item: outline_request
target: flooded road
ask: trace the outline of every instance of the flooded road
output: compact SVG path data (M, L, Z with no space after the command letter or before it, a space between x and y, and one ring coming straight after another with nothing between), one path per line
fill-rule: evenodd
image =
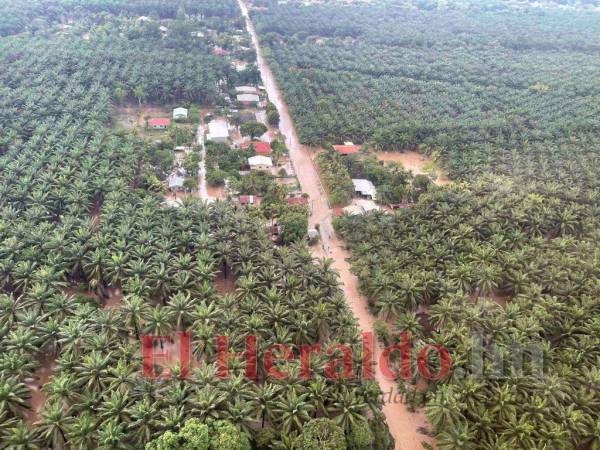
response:
M204 142L205 126L201 123L200 123L197 130L196 139L197 143L200 147L200 153L199 172L198 176L199 180L199 197L204 200L210 201L212 199L209 195L207 187L206 174L206 148Z
M288 109L271 70L262 54L253 25L249 18L247 7L242 0L238 0L247 24L247 28L257 53L257 63L270 100L276 107L280 115L280 130L285 137L296 173L303 191L309 195L312 212L310 219L311 226L320 225L322 240L322 248L314 250L314 255L318 257L326 256L334 260L333 268L339 273L346 300L363 331L373 331L375 318L369 312L366 299L360 294L357 277L352 274L350 264L346 261L351 255L345 250L344 243L335 236L332 224L333 213L328 204L326 195L311 157L311 150L300 144ZM421 442L432 442L431 438L419 433L417 428L426 426L425 416L421 413L410 413L403 403L391 401L385 404L383 408L391 434L395 437L397 450L412 450L423 449ZM384 376L380 369L380 364L375 364L375 376L383 393L394 392L393 399L398 391L396 382ZM376 344L375 358L378 362L382 349Z

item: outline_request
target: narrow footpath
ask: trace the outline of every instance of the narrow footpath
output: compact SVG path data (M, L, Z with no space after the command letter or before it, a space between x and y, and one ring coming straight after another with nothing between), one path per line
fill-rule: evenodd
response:
M329 207L326 195L311 157L310 150L300 144L289 111L271 70L263 56L254 27L249 17L247 5L242 0L238 0L242 13L246 20L247 29L257 52L257 62L269 99L276 107L280 115L280 131L284 135L297 176L303 191L309 195L312 209L310 224L313 227L318 224L321 232L322 248L313 250L314 256L331 258L334 262L333 267L339 274L342 288L347 302L357 320L362 331L372 332L375 319L368 310L366 299L360 294L357 277L352 274L350 264L346 261L350 256L336 236L332 224L333 212ZM399 399L397 383L383 375L378 364L374 368L376 381L378 382L386 400L383 410L391 433L396 441L396 450L419 450L423 448L421 442L431 443L431 438L419 433L417 428L426 426L425 416L421 413L411 413ZM379 361L381 349L376 343L375 362Z

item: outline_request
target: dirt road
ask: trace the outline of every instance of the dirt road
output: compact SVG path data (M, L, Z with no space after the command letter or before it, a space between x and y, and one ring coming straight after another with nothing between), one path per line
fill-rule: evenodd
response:
M333 216L317 172L310 155L310 150L300 144L289 111L269 66L264 58L252 23L248 15L247 6L242 0L238 0L247 24L247 28L257 52L257 61L270 101L276 105L280 115L280 130L286 137L286 143L290 151L290 156L303 191L310 196L312 209L311 226L319 224L322 237L323 248L315 251L315 256L326 256L334 260L334 268L339 272L342 285L347 301L363 331L373 331L374 318L367 309L367 301L359 294L358 279L350 272L350 264L346 261L350 254L342 247L343 243L336 238L332 224ZM387 402L383 409L390 430L396 441L396 450L411 450L423 449L421 442L431 442L431 439L419 433L418 428L426 425L424 414L411 414L402 402ZM393 392L392 400L397 392L396 382L385 377L380 370L379 364L376 364L375 375L383 393ZM378 362L381 351L378 345L374 355Z

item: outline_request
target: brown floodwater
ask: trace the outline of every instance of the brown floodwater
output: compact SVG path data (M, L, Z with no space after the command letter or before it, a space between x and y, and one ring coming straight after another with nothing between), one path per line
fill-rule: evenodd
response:
M433 161L430 158L417 152L408 150L401 152L377 152L376 154L378 161L389 162L397 162L401 164L415 175L428 175L425 167ZM441 170L437 169L436 172L436 178L435 183L438 185L446 185L451 181Z
M23 416L25 423L29 426L31 426L40 419L40 414L44 406L46 399L46 395L41 388L51 379L54 369L55 362L53 354L48 353L38 354L36 358L40 365L40 367L34 372L34 379L29 379L25 381L26 386L30 389L31 395L29 403L30 410L25 410Z
M290 151L290 156L303 191L308 194L311 208L313 212L310 218L311 226L319 224L321 232L321 245L313 245L314 256L332 258L334 262L333 267L339 273L342 286L348 304L358 321L361 330L372 332L375 319L369 312L366 299L359 292L358 278L351 272L351 267L347 260L350 255L344 248L344 243L335 235L332 224L332 211L329 207L326 195L311 157L311 150L300 144L289 111L271 70L263 56L253 25L248 16L247 7L242 0L238 0L247 24L247 28L257 53L257 62L270 100L278 109L280 116L280 130ZM396 449L413 450L422 448L421 442L432 443L432 439L418 432L418 428L428 426L423 412L411 413L402 402L392 402L385 403L383 410L391 433L396 441ZM398 393L397 382L386 377L380 370L380 366L375 364L375 378L384 393ZM382 351L380 346L376 344L375 357L377 362Z
M215 290L221 295L235 293L236 289L236 277L232 273L228 273L227 279L221 271L217 277L214 282Z
M104 307L110 309L116 309L120 308L122 301L124 297L121 288L108 288L107 291L107 296Z

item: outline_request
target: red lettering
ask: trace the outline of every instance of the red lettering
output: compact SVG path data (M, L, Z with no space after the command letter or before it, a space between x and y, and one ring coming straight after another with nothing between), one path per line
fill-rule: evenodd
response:
M217 356L216 360L217 370L217 376L222 379L226 379L229 378L229 372L228 363L230 356L237 357L242 357L246 360L245 371L245 376L251 380L258 380L257 361L257 340L256 336L247 336L245 340L245 351L240 353L229 352L227 336L219 336L216 338Z
M400 334L400 344L396 344L385 348L380 357L380 361L379 361L382 374L387 378L393 380L400 378L404 380L408 380L412 379L413 375L411 364L412 360L411 355L411 345L412 337L410 333L404 332ZM396 350L400 350L400 370L398 373L390 368L390 356Z
M338 350L342 352L343 354L341 358L337 358L330 359L325 368L325 373L326 377L332 380L337 380L341 379L345 380L353 378L353 353L351 348L343 344L338 344L329 348L327 352L327 356L331 356ZM340 374L340 369L342 370Z
M442 380L449 374L452 363L452 359L448 350L444 347L440 345L427 345L420 350L417 359L417 365L419 373L423 378L431 381ZM437 351L440 362L440 367L438 372L434 375L430 370L428 358L430 351Z
M274 344L267 349L264 356L264 366L268 377L279 380L286 380L289 376L289 372L282 372L277 369L274 364L274 361L278 360L283 361L288 361L294 359L293 352L289 346L282 344ZM276 356L272 355L275 351L279 351L280 355Z

